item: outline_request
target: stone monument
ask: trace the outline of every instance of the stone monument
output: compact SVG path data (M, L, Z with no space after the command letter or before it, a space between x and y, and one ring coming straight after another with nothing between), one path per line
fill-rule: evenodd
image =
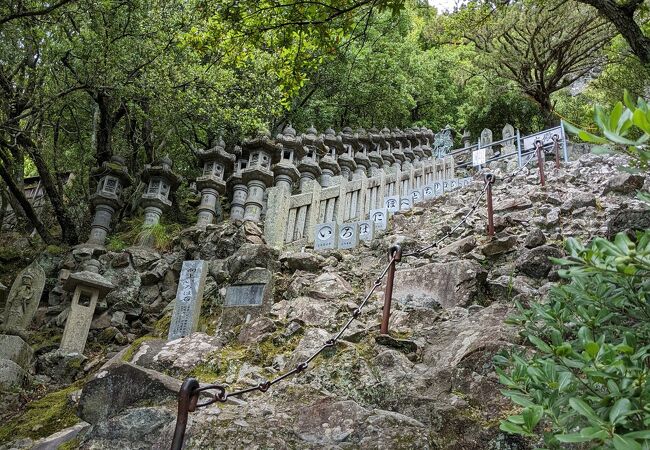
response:
M30 325L40 301L45 283L45 273L39 264L34 262L18 274L13 284L6 301L3 319L3 331L9 334L23 334Z
M84 267L82 271L71 274L66 280L63 287L67 292L73 292L72 302L65 326L59 350L63 354L83 354L97 302L115 287L111 282L98 273L100 264L97 260L91 259L84 263Z
M189 335L197 330L200 316L203 294L207 272L207 263L203 260L192 260L190 261L184 261L182 266L168 337L168 341L180 338Z
M242 155L248 158L247 167L241 170L241 176L243 183L245 183L248 191L244 207L244 213L243 220L248 221L259 222L265 205L264 199L267 188L271 187L273 182L273 173L271 170L271 162L272 154L278 149L274 143L267 134L263 134L255 138L244 142Z
M141 176L142 181L147 184L146 189L141 198L140 203L144 208L144 229L149 228L158 224L163 212L171 207L172 203L168 196L177 188L181 180L179 176L172 171L172 161L167 157L163 157L152 165L146 164ZM149 245L151 242L140 242L144 245Z
M514 143L515 131L513 126L507 123L502 130L502 139L506 141L502 143L502 154L510 154L516 152L516 147Z
M493 141L493 135L490 129L486 128L482 130L480 137L480 147L486 149L486 155L488 159L493 156L492 146L490 145Z
M194 152L197 157L203 164L203 168L202 175L197 178L196 185L201 194L201 202L198 209L197 226L202 228L214 222L216 217L218 204L220 195L226 194L226 175L232 172L232 168L235 160L235 156L225 151L225 142L220 138L214 147L206 150L195 150Z

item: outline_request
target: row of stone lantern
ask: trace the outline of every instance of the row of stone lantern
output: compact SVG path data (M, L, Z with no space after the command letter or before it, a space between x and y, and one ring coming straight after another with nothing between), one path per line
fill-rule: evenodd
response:
M334 176L348 180L421 166L422 161L433 158L432 144L435 134L426 128L367 130L359 129L355 131L348 127L337 133L331 128L320 134L312 127L300 135L290 125L273 139L267 134L246 141L229 152L221 139L211 149L195 150L195 155L203 166L201 174L195 183L202 196L198 212L197 226L204 227L215 221L221 196L231 197L230 219L259 221L264 208L266 190L273 185L289 193L296 184L303 193L315 182L324 187L332 185ZM92 172L99 180L96 193L90 198L95 213L88 245L103 246L115 211L123 205L119 194L133 182L122 158L115 156ZM156 225L164 211L171 206L170 194L180 185L181 178L172 170L172 161L166 156L151 165L146 165L140 177L146 186L140 200L145 215L144 223L147 228Z

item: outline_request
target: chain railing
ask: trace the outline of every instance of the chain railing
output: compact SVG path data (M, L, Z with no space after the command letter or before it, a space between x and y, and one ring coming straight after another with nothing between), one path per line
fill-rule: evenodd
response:
M202 386L195 378L189 378L185 380L179 391L177 419L171 449L176 450L181 450L183 445L189 412L194 412L198 408L207 406L219 402L225 402L229 399L239 397L255 391L266 392L275 385L297 374L304 372L312 361L328 348L333 348L353 322L361 315L363 309L371 297L381 285L386 276L386 281L380 333L387 334L390 316L394 277L397 263L401 261L402 257L419 256L434 248L438 248L440 244L452 236L459 228L463 226L477 209L483 197L488 196L487 206L488 212L488 235L494 235L494 225L492 215L492 187L498 179L492 174L487 172L484 176L484 186L473 201L469 210L450 230L437 240L416 250L403 254L400 246L395 245L390 248L388 254L388 262L379 275L374 281L372 286L346 322L335 335L326 341L306 359L299 363L292 369L273 379L260 382L255 386L229 392L223 384L210 384ZM532 151L528 160L517 169L502 180L503 185L507 186L511 180L518 175L539 152ZM199 402L202 393L208 393L214 391L206 401Z

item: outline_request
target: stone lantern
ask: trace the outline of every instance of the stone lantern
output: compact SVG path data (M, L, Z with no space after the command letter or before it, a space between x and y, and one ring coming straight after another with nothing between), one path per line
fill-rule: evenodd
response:
M394 166L400 171L406 159L405 155L402 149L402 143L400 139L403 133L399 128L394 128L391 134L390 140L392 147L392 154L395 159Z
M425 160L431 160L433 155L433 150L432 145L434 137L434 132L430 129L422 128L423 143L421 147L425 155Z
M60 352L66 354L74 353L83 354L97 302L115 287L112 283L98 273L100 263L96 260L90 259L84 263L84 270L70 275L66 280L63 286L66 291L73 292L71 307L66 322L60 346Z
M87 244L91 246L103 247L107 234L110 230L111 221L115 211L121 207L123 203L120 198L123 189L133 183L129 175L123 158L118 156L112 156L110 160L102 163L101 167L92 170L92 175L99 178L99 180L96 191L90 198L91 203L94 213L90 234Z
M354 159L354 147L353 149L354 133L350 127L345 127L339 134L338 138L340 139L342 150L338 155L337 161L341 169L341 173L343 180L347 181L351 179L353 173L357 168L357 164Z
M367 134L370 142L370 150L368 156L371 165L370 172L370 176L376 176L381 174L383 170L384 162L381 153L381 145L383 138L382 134L375 127L369 129Z
M296 136L295 130L289 125L282 133L277 135L276 140L280 148L280 158L279 162L275 163L272 168L275 179L275 186L290 194L292 191L294 183L301 177L295 163L297 157L298 149L302 146L300 137Z
M197 227L204 227L213 223L216 217L217 207L220 195L224 195L226 191L226 174L231 171L235 160L235 155L226 152L224 140L220 139L213 148L205 150L199 150L195 152L196 155L203 164L203 170L202 175L197 178L196 183L197 188L201 193L201 203L198 209Z
M392 153L391 144L391 131L387 128L385 128L380 131L381 138L380 141L380 147L383 164L382 168L386 174L389 172L390 168L395 166L395 157Z
M158 224L163 212L171 207L172 203L168 196L177 188L180 183L180 177L172 171L172 162L169 158L165 156L152 165L145 165L141 178L147 185L146 189L141 198L140 204L144 207L144 227L150 227Z
M471 139L471 134L469 130L464 130L462 137L463 146L464 148L468 148L471 147L472 144Z
M242 156L242 151L240 146L235 146L234 151L237 160L235 164L234 171L228 179L227 184L228 192L232 192L232 198L230 206L230 220L243 220L245 203L247 198L248 190L247 186L244 184L241 173L248 165L248 159Z
M311 184L311 182L319 178L321 174L321 169L318 162L318 149L322 151L323 145L318 136L316 129L312 126L301 136L302 144L299 155L300 157L300 161L298 165L298 169L300 173L300 184L301 192L304 192Z
M332 185L332 177L339 175L341 172L341 168L336 160L337 150L336 144L331 141L336 141L336 135L333 129L328 128L320 138L323 143L324 154L319 161L319 165L321 169L321 177L320 182L323 187L327 187Z
M400 133L397 137L401 145L401 149L404 155L405 159L402 165L402 170L408 170L411 168L414 158L414 154L410 146L410 141L408 138L408 130L407 130Z
M422 166L422 162L426 156L422 147L423 143L425 142L424 137L423 129L417 127L413 129L413 134L414 138L412 138L412 143L415 143L415 145L412 144L413 151L415 156L415 162L416 167Z
M370 160L368 156L368 149L370 145L370 140L366 132L363 128L358 128L355 134L355 138L352 142L355 149L354 159L357 164L357 168L354 173L353 177L359 178L366 177L369 172L370 166Z
M418 144L416 136L414 131L411 127L405 130L405 139L404 152L406 157L409 161L413 167L417 167L418 156L416 156L415 149Z
M272 156L278 149L268 134L265 134L244 142L242 153L244 157L248 157L248 163L246 168L241 170L242 181L246 184L248 191L244 209L244 220L259 222L264 206L264 197L267 188L272 186L273 180L273 173L271 170L271 160Z

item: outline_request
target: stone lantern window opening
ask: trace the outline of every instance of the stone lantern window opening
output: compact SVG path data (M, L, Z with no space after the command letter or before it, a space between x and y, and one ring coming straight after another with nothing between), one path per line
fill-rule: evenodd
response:
M167 198L168 198L170 191L170 185L163 180L162 179L160 191L160 195L166 199Z
M212 175L214 171L215 162L209 161L204 164L204 166L203 175L206 176Z
M293 151L291 150L283 150L282 155L282 160L285 160L291 162L293 161Z
M251 153L249 161L250 161L250 167L258 165L259 157L259 152L255 152Z
M104 176L99 184L97 192L100 194L102 193L107 194L115 194L119 195L120 191L120 185L119 181L116 177L110 176Z
M270 166L270 160L269 156L262 152L261 153L261 165L262 167L269 168Z
M161 180L159 177L155 177L150 180L150 181L147 193L155 195L158 194L160 188Z
M93 293L89 291L81 289L80 288L78 303L80 306L89 307L91 304Z
M239 172L244 169L246 169L248 165L248 161L247 160L240 159L237 163L237 171Z

